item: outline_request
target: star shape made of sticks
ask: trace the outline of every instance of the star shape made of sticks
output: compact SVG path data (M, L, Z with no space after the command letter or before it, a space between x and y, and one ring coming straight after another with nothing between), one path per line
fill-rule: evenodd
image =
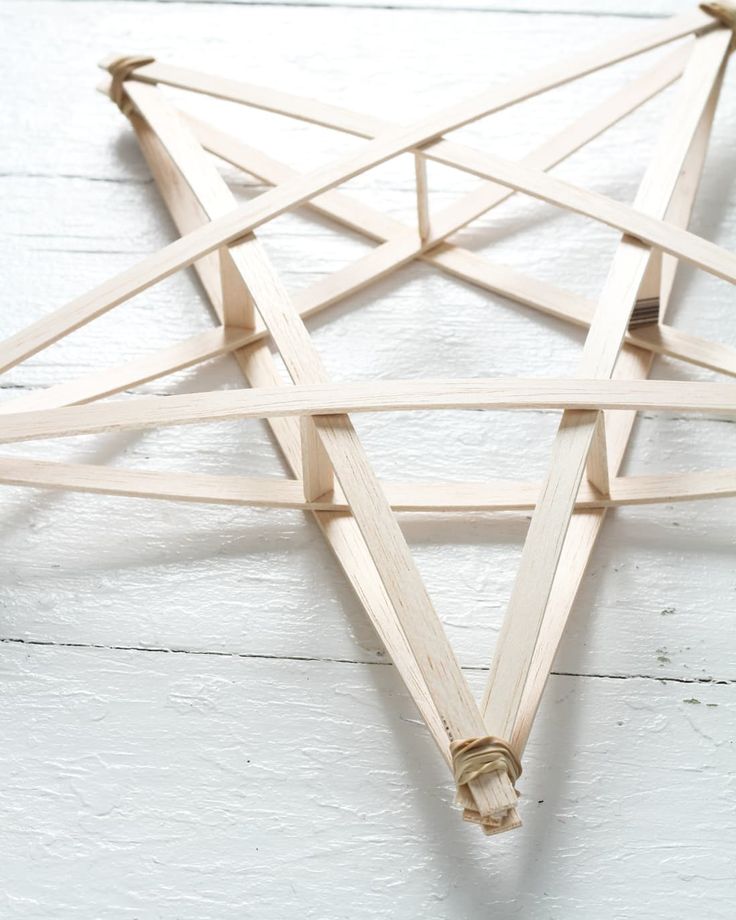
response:
M618 475L637 410L736 414L735 385L646 380L655 353L735 376L736 350L681 332L663 322L679 260L735 283L736 256L687 231L727 58L733 49L733 10L708 4L484 93L406 127L304 98L161 63L150 56L114 57L102 63L112 77L102 88L127 115L181 238L0 344L0 368L5 371L183 267L195 267L219 322L218 328L127 363L3 403L0 440L7 442L233 419L266 418L295 478L282 480L139 471L18 458L0 458L0 483L175 500L304 509L313 513L399 672L454 776L464 817L491 834L519 826L516 785L525 744L576 592L608 507L736 495L736 469L626 478ZM463 379L331 384L302 320L372 283L413 259L549 314L589 328L576 378L566 379ZM481 704L473 698L395 518L395 511L521 510L534 511ZM562 409L546 480L541 484L521 482L381 484L375 475L350 420L352 413L424 409ZM446 240L516 192L526 194L607 224L623 233L597 304L502 268ZM516 163L443 138L458 127L624 59L690 36L656 66ZM211 126L181 113L159 90L161 84L263 109L367 138L361 150L303 175ZM552 177L546 171L678 79L679 89L632 207ZM379 243L370 253L291 299L254 233L269 220L303 205ZM417 224L407 226L335 190L345 181L391 158L407 153L415 157ZM250 389L100 402L96 400L228 352L234 356ZM483 187L430 216L426 164L430 159L483 178ZM208 154L214 154L274 187L239 207ZM269 348L269 338L279 352L294 385L284 385Z

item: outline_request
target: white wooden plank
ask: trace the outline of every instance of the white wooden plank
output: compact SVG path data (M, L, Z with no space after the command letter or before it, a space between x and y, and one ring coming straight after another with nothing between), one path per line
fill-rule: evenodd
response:
M282 920L284 913L334 917L337 897L358 920L412 915L421 904L440 918L520 908L533 920L555 911L577 920L594 901L601 916L634 913L646 920L702 910L715 920L730 918L735 832L730 822L718 827L702 819L703 800L715 807L727 805L736 713L730 686L554 677L538 735L530 745L523 787L529 813L527 832L480 843L476 831L452 820L450 784L392 667L94 649L55 649L4 644L0 675L0 723L3 745L6 856L2 864L3 909L12 918L78 917L93 920L102 911L139 916L153 902L161 917L189 920L240 920L244 904L255 905L262 920ZM293 814L283 815L283 799L300 802ZM535 865L520 884L519 866ZM297 700L298 719L284 721ZM262 795L276 782L280 794Z
M90 92L98 50L119 46L121 34L183 62L199 51L212 69L400 119L486 85L489 59L500 77L511 78L530 51L536 61L552 61L601 35L596 17L535 16L473 14L424 12L178 4L173 35L169 3L134 4L6 2L0 10L6 64L15 88L3 109L4 281L9 296L2 327L11 331L170 238L170 227L116 111ZM280 905L320 916L334 907L314 898L302 855L323 890L339 876L346 899L372 915L415 914L417 903L452 920L515 901L534 920L558 909L566 918L624 910L658 918L687 908L717 917L729 903L729 867L720 868L731 843L694 812L683 814L696 840L680 838L683 801L722 803L720 746L714 748L707 783L689 800L662 786L648 766L668 761L680 716L659 705L663 687L650 680L634 700L621 692L632 681L612 680L613 717L598 698L580 715L580 678L551 685L550 713L571 713L568 722L550 721L549 750L566 736L577 753L589 739L598 751L636 718L645 756L626 762L620 794L601 800L586 781L602 764L553 782L563 805L548 822L549 793L532 738L522 790L543 812L528 838L506 836L490 857L436 802L434 773L420 812L427 841L444 813L451 847L418 843L413 819L387 832L383 815L376 818L365 850L360 829L341 837L334 825L317 840L313 830L335 811L333 798L316 804L317 822L277 854L283 870L275 882ZM82 496L46 497L10 489L2 495L3 632L39 639L381 660L377 643L329 553L298 513L194 508ZM608 520L558 658L558 668L575 673L722 678L728 671L733 600L733 501L695 506L617 511ZM40 900L39 916L96 918L118 901L140 914L159 885L162 917L241 916L243 868L259 858L250 796L232 837L223 832L243 787L208 797L214 769L193 779L184 797L198 805L197 841L209 816L207 861L170 839L183 840L167 800L152 818L134 805L103 819L82 812L75 853L96 853L103 823L128 820L100 861L56 861L39 840L69 841L68 787L35 809L27 782L15 792L15 805L39 820L3 848L14 856L4 890ZM580 335L414 265L397 278L313 324L318 345L335 379L408 376L516 373L520 354L535 373L563 375L573 368ZM463 662L478 664L492 643L526 524L516 517L457 526L407 518L403 528ZM550 428L542 417L482 414L473 420L448 413L444 419L403 420L404 449L394 449L396 425L390 416L361 419L360 431L383 476L398 478L409 466L424 478L470 477L480 454L494 475L514 477L522 449L531 475L541 475ZM207 329L200 301L182 276L128 306L4 378L9 386L44 385L93 368L115 340L115 361ZM462 242L569 290L595 297L612 235L520 202L465 234ZM192 429L57 446L61 457L136 465L267 476L281 472L262 427L250 422L241 430L218 428L216 451ZM633 471L717 467L733 457L732 424L648 417L635 432ZM641 143L668 101L663 98L571 163L578 181L630 201L642 161ZM293 289L363 252L358 241L339 241L326 226L292 217L269 234L266 245ZM522 155L529 128L539 142L569 117L572 101L585 105L616 87L618 72L594 80L472 134L473 144ZM219 764L233 732L213 755L206 693L190 694L184 706L203 717L201 731L161 735L182 695L156 709L150 733L136 734L140 713L120 715L127 765L140 764L157 741L189 761L194 736L200 761ZM734 108L732 72L727 81L694 227L734 250L734 224L721 192L729 180ZM686 271L677 283L674 322L692 333L728 341L731 306L722 286ZM337 137L266 116L249 121L223 111L220 116L275 153L298 148L315 163L343 152ZM68 657L58 665L49 733L60 724L58 699L75 700L63 712L81 714L109 691L113 666L106 661L98 681ZM357 194L409 220L413 203L407 175L398 165L357 182ZM719 714L702 691L681 687L675 698L686 717L687 749L722 738L692 714ZM230 361L167 381L170 390L241 385ZM356 755L366 766L359 789L367 786L384 738L394 744L416 727L401 720L405 735L364 736ZM248 698L233 701L233 721L261 694L264 680L240 670L234 683ZM36 790L54 790L59 773L40 753L31 760ZM27 751L28 730L12 710L6 752ZM68 735L72 747L99 740L108 716ZM146 762L138 774L156 796L172 779ZM27 678L39 695L51 669L34 659ZM480 331L473 341L463 340L451 319L455 310ZM538 888L519 883L519 858L534 866ZM424 740L410 771L429 768L434 753ZM595 857L570 877L582 845L592 839ZM453 175L436 170L440 201L455 190ZM128 882L120 894L106 871L112 857ZM102 766L87 785L91 794L111 789ZM634 23L614 17L605 21L606 34L624 34ZM295 689L275 677L288 699L303 699L314 679ZM126 667L136 692L149 685L143 669ZM641 841L652 816L658 844L642 850ZM366 692L349 684L346 718ZM448 74L435 66L442 53L463 65ZM251 35L247 61L231 36ZM406 816L409 781L392 809ZM659 375L692 375L666 361ZM560 233L569 237L575 255L562 257ZM296 873L297 897L279 881ZM333 705L337 680L328 675L327 700ZM269 910L266 883L253 894ZM392 691L383 711L393 714L398 695Z

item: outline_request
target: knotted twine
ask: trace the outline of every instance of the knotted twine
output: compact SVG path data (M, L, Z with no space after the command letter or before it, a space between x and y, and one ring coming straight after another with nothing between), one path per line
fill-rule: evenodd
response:
M128 116L132 109L132 103L123 88L123 84L137 68L141 67L154 62L155 58L142 55L129 55L116 58L107 64L107 69L113 78L110 90L110 97L118 106L124 115Z
M480 776L493 773L503 773L507 775L515 789L515 784L522 772L520 760L508 743L499 737L489 736L453 741L450 746L454 777L458 788L465 786Z
M736 47L736 6L726 3L709 2L700 4L700 9L717 19L724 26L732 30L733 34L731 45L732 50Z

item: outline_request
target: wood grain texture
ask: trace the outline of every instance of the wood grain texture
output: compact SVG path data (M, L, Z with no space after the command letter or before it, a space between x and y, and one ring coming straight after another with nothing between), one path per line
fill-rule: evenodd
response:
M496 379L391 381L383 380L368 383L318 384L218 392L192 393L177 396L149 397L126 401L8 413L0 431L0 444L48 438L229 420L297 416L337 416L349 413L430 410L524 409L629 410L661 410L723 415L736 415L736 383L689 383L681 381L633 381L600 379L502 378Z
M317 511L349 511L345 498L332 496L306 501L301 481L295 480L120 469L87 464L67 464L22 457L0 457L0 480L3 484L165 500L278 508L294 508ZM381 483L391 508L398 511L494 511L533 510L542 486L537 483L500 481L487 483L423 482ZM700 500L736 495L736 470L715 471L615 478L607 483L606 495L594 486L581 489L576 500L576 509Z
M397 523L348 416L339 414L331 418L315 414L301 420L300 441L304 495L310 501L333 491L333 470L349 503L351 515L359 531L348 542L347 551L338 549L338 559L369 556L373 566L347 569L350 579L359 583L359 594L378 591L390 604L370 602L366 607L399 670L408 675L407 685L422 711L428 698L432 703L427 724L436 736L438 728L444 735L441 751L446 757L450 741L484 734L483 721ZM259 241L252 235L229 250L236 270L272 338L295 385L326 382L327 374L306 329ZM181 118L154 88L137 85L128 89L137 110L152 130L161 148L189 188L210 222L232 203L231 194ZM489 829L509 829L520 825L515 811L516 793L509 779L480 776L469 781L457 794L465 813ZM172 191L182 193L178 185Z
M622 509L608 515L557 658L553 677L525 758L526 832L492 842L490 852L449 811L451 788L410 702L315 526L298 512L219 508L2 489L3 637L56 644L54 648L3 643L4 821L1 826L4 914L35 920L149 913L152 900L165 920L229 920L253 902L262 916L333 917L337 895L358 918L425 913L450 920L522 913L531 919L705 914L729 919L734 887L729 823L715 828L709 812L727 810L732 735L733 501ZM15 89L0 112L3 130L4 331L8 334L170 239L173 231L118 112L92 92L99 50L131 43L183 62L202 55L203 67L402 120L519 72L520 60L553 61L589 43L638 28L635 19L577 17L198 4L5 3L0 11L5 61ZM581 337L565 325L419 265L309 322L333 378L511 375L525 362L531 374L563 376L575 368ZM478 693L526 525L523 515L454 523L409 515L400 522L463 665ZM388 415L360 417L359 431L383 479L398 481L409 466L425 481L476 478L478 457L492 476L542 475L552 433L551 418L529 413L445 414L395 420ZM207 330L202 298L182 274L5 375L3 398L89 373L104 360L125 361ZM613 236L519 199L459 237L464 247L595 301ZM193 427L38 447L46 459L251 476L283 476L265 426L250 422L210 431ZM719 420L646 414L637 420L626 472L714 469L734 461L734 426ZM633 64L547 98L544 105L477 127L467 141L515 158L565 124L576 107L588 108L639 72ZM670 100L663 96L559 171L624 202L632 199L653 131ZM284 219L262 238L293 294L365 252L359 240L335 235L328 223L299 214ZM692 227L727 248L736 249L729 195L735 95L729 72ZM280 156L299 149L310 166L345 153L340 137L276 118L221 111L217 123ZM684 268L676 280L671 323L701 338L734 344L728 289ZM415 214L409 165L398 162L351 185L350 194L408 224ZM235 360L227 357L141 389L150 394L243 385ZM288 823L263 797L263 780L281 767L285 726L302 751L283 792L302 806ZM431 167L438 208L470 189L448 172ZM658 359L654 375L703 380L710 375ZM258 189L226 172L242 200ZM324 746L314 745L316 728L330 729ZM241 758L251 740L263 759ZM677 760L663 788L660 765ZM619 772L593 786L614 761ZM458 321L478 331L469 341ZM300 717L285 715L296 698Z
M599 416L590 412L565 412L553 444L548 475L531 521L498 643L494 649L490 673L484 696L484 714L491 732L509 740L513 737L524 700L525 689L534 665L535 652L564 548L571 515L597 429ZM676 101L663 126L635 200L635 206L645 212L664 217L692 143L709 102L720 83L732 39L721 31L698 38L679 87ZM607 378L613 375L633 309L651 261L651 248L625 235L617 248L587 336L577 373Z
M233 208L48 315L42 324L35 324L6 340L0 347L0 369L6 370L216 249L233 242L303 202L419 145L434 159L462 169L600 221L685 260L721 278L736 283L736 257L708 241L607 198L547 176L521 164L504 161L443 140L434 141L440 135L625 58L695 32L713 31L713 19L698 10L646 31L639 40L634 37L585 54L515 81L510 87L489 90L408 126L394 129L367 142L361 151L265 192L256 202ZM133 83L144 77L155 64L140 68Z

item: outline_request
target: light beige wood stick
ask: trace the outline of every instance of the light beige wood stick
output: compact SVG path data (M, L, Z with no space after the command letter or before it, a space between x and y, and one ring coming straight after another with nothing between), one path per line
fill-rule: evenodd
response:
M379 573L408 646L437 709L449 741L485 735L482 718L417 571L397 523L350 422L345 414L329 418L314 417L319 442L338 478L367 547ZM249 247L250 262L240 266L248 290L283 359L289 373L296 384L320 384L327 379L309 335L261 250ZM210 218L219 214L219 198L210 195L209 185L200 178L206 173L209 183L222 181L201 150L199 163L194 160L195 150L185 126L169 106L164 119L159 116L167 105L155 88L137 84L129 89L132 101L153 130ZM516 795L509 779L482 775L466 783L473 796L475 809L487 823L498 825L504 818L514 823ZM59 412L81 411L72 407Z
M127 362L118 366L95 371L78 379L37 390L16 398L0 403L0 414L51 408L86 403L150 381L233 351L244 346L251 338L249 331L232 328L221 328L206 331L177 344L160 349L133 362Z
M249 293L243 282L237 264L240 248L237 244L231 247L224 246L219 252L224 325L228 327L236 327L253 329L255 324L255 315L253 303Z
M580 67L563 64L556 79L550 81L549 74L528 78L509 89L494 90L367 143L363 150L274 189L195 230L39 321L10 337L0 348L0 370L9 368L176 271L224 245L235 242L270 219L392 157L427 143L444 133L529 96L582 74ZM736 280L736 257L712 244L642 214L626 206L543 175L522 166L489 159L492 169L483 167L484 155L460 150L462 163L457 160L458 145L449 145L456 150L453 164L611 225L728 280ZM714 27L714 21L704 14L690 14L677 24L669 23L651 34L658 36L647 48L692 31L706 31ZM434 142L431 147L433 157L449 156L448 142ZM602 66L597 55L590 69Z
M442 244L422 259L455 276L492 292L497 293L547 314L583 327L589 326L596 307L594 302L576 293L562 290L547 282L541 282L521 274L506 266L493 264L474 253L449 244ZM669 356L731 376L736 375L736 349L726 345L709 341L667 325L654 324L628 331L626 338L627 343L657 354Z
M43 408L83 402L124 390L261 338L266 332L257 318L255 333L227 332L231 345L221 350L217 331L193 338L186 349L177 346L112 369L94 373L71 383L64 383L1 404L0 412ZM580 325L588 325L596 305L589 300L518 275L510 269L489 264L479 256L446 243L425 254L425 260L460 278ZM542 168L550 166L672 81L680 72L686 56L682 48L667 60L544 144L527 159ZM643 327L626 339L655 351L732 375L736 374L736 350L691 336L667 326ZM417 236L393 219L331 191L309 203L315 210L378 239L402 235L414 242ZM268 181L277 182L294 175L290 168L201 123L192 120L196 133L213 151ZM457 214L463 217L505 199L512 192L491 184L441 214L438 222L446 230L458 227ZM212 301L222 310L220 293L217 287L217 265L209 267L205 258L196 267ZM302 315L310 315L332 301L320 300L321 291L311 288L295 296ZM189 228L203 222L201 207L195 207ZM691 193L676 200L693 202L694 186ZM180 204L188 199L180 194L177 199ZM679 180L687 183L688 172Z
M255 332L235 329L214 331L115 367L94 372L76 380L59 384L0 403L0 414L87 402L131 388L263 339L267 333L258 318ZM545 313L587 327L595 309L595 303L573 292L567 292L519 274L507 267L495 265L467 250L444 243L423 258L440 269L482 288L505 296ZM736 349L683 332L669 326L654 324L627 334L626 341L658 354L669 356L736 377ZM217 277L217 266L210 272L204 259L197 267L210 298L217 304L221 298ZM294 303L301 305L301 316L313 315L323 305L314 306L311 288L294 296Z
M451 766L451 759L445 727L408 644L380 575L354 518L343 512L321 512L313 512L314 518L334 553L406 686L445 761ZM195 228L207 219L192 193L155 134L140 116L131 111L129 117L160 192L181 234ZM257 341L249 347L235 352L234 356L246 381L254 387L284 386L267 343ZM295 475L301 474L301 440L298 420L294 418L272 418L267 421L287 464ZM222 295L217 266L209 255L193 264L217 317L223 320ZM504 823L506 829L520 825L518 818ZM472 797L463 802L466 808L474 808ZM387 226L391 219L386 216L382 225Z
M569 526L532 664L512 736L515 750L524 751L554 657L579 586L605 517L605 509L576 513ZM706 155L711 127L716 108L721 81L717 81L697 129L667 211L668 219L685 225L689 218ZM635 413L615 413L609 421L609 454L612 470L616 473L622 464L635 419ZM614 376L621 379L643 379L647 377L653 362L653 355L636 348L624 347L614 370ZM672 289L673 272L666 279L663 266L661 295L663 316L667 311Z
M25 457L0 457L0 484L183 502L342 512L350 510L347 502L340 496L312 502L305 501L299 480L123 469L91 464L72 464ZM498 480L487 482L381 482L384 491L394 511L439 513L528 511L534 508L541 489L541 483ZM610 496L603 496L584 483L576 500L576 511L622 506L692 501L736 496L736 469L615 478L611 480Z
M161 95L155 87L138 84L129 87L129 96L142 116L154 130L181 175L187 182L199 205L210 219L227 213L235 204L232 194L176 111ZM288 303L288 295L268 262L260 244L252 234L228 249L227 257L233 276L233 286L242 292L240 300L250 305L268 302ZM333 481L331 465L309 419L302 421L302 451L305 497L310 501L331 490ZM223 322L228 323L228 307L223 287Z
M416 153L414 157L417 207L417 217L418 231L421 242L426 243L431 233L430 222L429 194L426 158L420 153Z
M692 412L730 416L736 413L736 384L724 383L654 380L634 381L599 378L464 378L424 380L383 380L348 383L301 384L288 387L275 386L246 390L235 389L165 396L150 396L107 402L7 414L0 429L0 442L4 443L98 433L246 419L298 416L336 416L353 413L428 410L494 410L527 409L582 410L593 415L600 409Z
M308 417L302 417L300 422L302 457L302 484L304 497L307 502L315 501L321 497L331 494L334 486L333 468L320 439L312 419Z
M587 479L602 495L610 495L610 480L608 454L604 413L602 411L597 413L597 417L589 455L587 463Z
M164 84L263 109L370 139L393 127L382 118L359 114L352 111L288 93L167 64L159 60L134 69L129 79ZM635 34L625 35L585 52L571 60L563 61L529 74L505 87L493 87L473 100L474 110L496 111L573 80L691 34L698 34L717 27L716 22L704 12L693 10L648 27ZM117 56L102 61L100 66L106 69Z
M343 512L316 511L313 516L334 553L409 691L441 754L450 766L451 760L447 736L442 720L409 647L381 578L354 518ZM132 111L129 117L160 192L180 232L185 234L206 220L192 193L153 132L141 117ZM267 343L260 341L233 354L245 379L254 387L284 386ZM301 444L298 420L294 418L276 418L267 420L276 442L293 474L301 474ZM198 275L217 317L222 320L221 290L216 266L208 258L195 263L193 267ZM465 805L473 807L470 799Z
M302 316L309 316L366 286L417 255L427 262L467 281L581 325L588 325L596 304L582 297L521 276L508 269L490 265L478 255L448 244L436 245L437 241L507 198L513 191L490 184L446 209L435 221L433 234L424 250L419 250L417 234L383 215L336 192L329 192L307 203L307 207L376 239L389 239L388 243L352 265L295 295L294 301ZM558 134L524 161L540 168L549 168L590 140L669 83L681 72L685 48ZM736 350L666 327L649 326L630 334L626 340L663 354L733 375L736 371ZM277 183L295 176L293 170L222 132L194 119L189 119L199 139L213 153L271 183Z
M546 170L563 160L668 86L680 76L691 51L689 43L669 54L652 68L573 121L522 160L526 165ZM211 152L273 185L287 181L298 175L295 170L224 132L191 116L185 116L199 140ZM389 240L408 228L380 212L354 202L339 192L329 191L307 201L304 205L338 221L356 231L380 241ZM427 242L427 249L441 240L450 226L456 231L516 192L511 189L489 182L458 203L447 208L441 231L435 230ZM309 100L292 95L292 108L289 112L297 117ZM382 121L381 128L388 131L393 126ZM110 86L109 80L101 91L108 95ZM371 116L360 115L370 122Z
M550 471L540 499L534 511L504 623L496 646L484 700L484 713L491 732L510 740L514 731L575 500L581 482L596 425L595 414L565 412L554 444ZM698 40L683 77L679 97L666 123L636 199L636 207L656 215L664 215L692 141L713 90L721 74L730 44L730 36L720 32ZM585 344L580 371L583 375L606 377L612 374L635 300L648 266L650 248L625 236L617 251Z

